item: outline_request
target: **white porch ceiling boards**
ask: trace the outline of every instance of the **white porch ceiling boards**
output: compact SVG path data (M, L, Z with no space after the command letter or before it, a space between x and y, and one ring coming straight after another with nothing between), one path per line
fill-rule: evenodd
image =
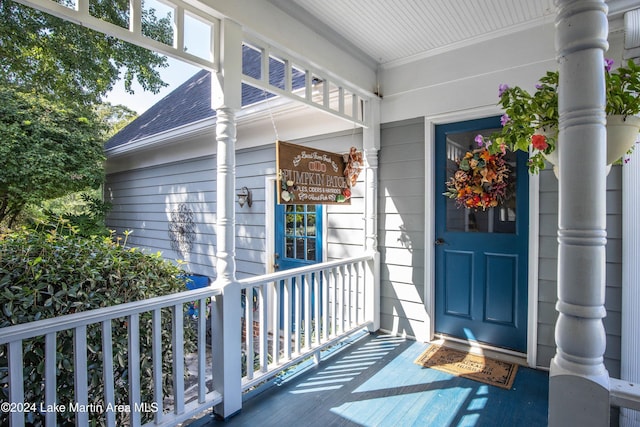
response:
M543 20L547 22L554 19L555 7L552 0L339 0L270 0L288 13L304 22L318 32L325 33L329 29L380 65L391 65L416 59L466 44L476 43L481 39L521 30L525 27L539 24Z
M323 35L354 54L384 67L397 65L437 54L442 52L525 29L545 22L552 22L555 18L554 0L268 0L315 31ZM623 12L640 7L640 0L607 0L610 18L620 18Z

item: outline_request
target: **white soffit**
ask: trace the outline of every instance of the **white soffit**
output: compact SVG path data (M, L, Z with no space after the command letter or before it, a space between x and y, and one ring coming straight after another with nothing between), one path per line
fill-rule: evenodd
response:
M413 60L467 44L472 44L484 38L499 36L553 20L555 16L555 8L553 0L406 0L269 0L279 7L317 31L326 34L327 28L381 65L393 65Z

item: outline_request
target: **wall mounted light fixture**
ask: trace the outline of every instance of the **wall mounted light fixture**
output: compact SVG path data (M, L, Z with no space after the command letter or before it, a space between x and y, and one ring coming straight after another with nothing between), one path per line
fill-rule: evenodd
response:
M241 188L239 192L237 194L238 198L238 202L241 208L245 205L245 202L250 208L252 205L252 195L251 190L249 190L246 186Z

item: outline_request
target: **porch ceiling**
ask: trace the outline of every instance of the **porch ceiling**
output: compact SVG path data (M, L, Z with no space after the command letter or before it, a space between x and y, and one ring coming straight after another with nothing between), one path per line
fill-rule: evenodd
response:
M324 0L268 0L315 31L330 38L339 45L368 60L384 67L407 62L506 34L551 21L555 18L554 0L485 0L481 1L457 0ZM637 0L607 0L611 17L637 6Z

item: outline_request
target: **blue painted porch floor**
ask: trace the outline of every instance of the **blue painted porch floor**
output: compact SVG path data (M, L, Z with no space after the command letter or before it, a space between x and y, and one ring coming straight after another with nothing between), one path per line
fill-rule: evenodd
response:
M225 422L215 420L210 414L191 423L189 427L238 426L480 426L547 426L548 376L546 372L520 366L512 390L507 390L458 377L414 364L414 360L427 348L429 344L383 335L369 335L348 347L330 359L293 378L271 387L245 401L242 411Z

